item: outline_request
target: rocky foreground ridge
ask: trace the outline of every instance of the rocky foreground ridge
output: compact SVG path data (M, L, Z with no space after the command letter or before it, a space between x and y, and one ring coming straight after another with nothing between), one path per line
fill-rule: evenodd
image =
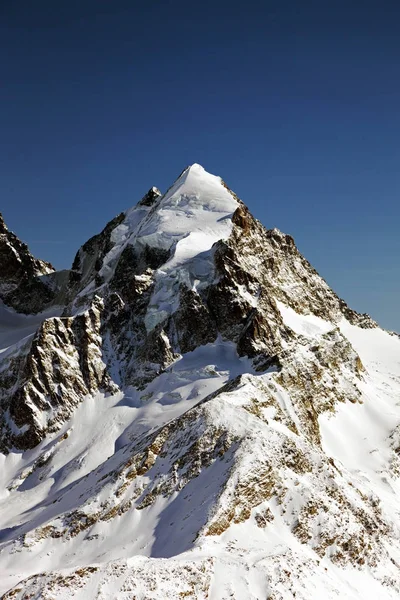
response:
M31 256L27 247L0 222L0 341L0 428L4 489L0 501L6 507L0 537L0 565L4 565L4 598L262 598L396 598L400 592L398 508L400 428L400 339L381 330L368 315L360 315L339 298L299 252L291 236L262 226L223 181L194 165L185 170L165 195L153 187L134 208L120 214L78 251L71 270L59 273Z

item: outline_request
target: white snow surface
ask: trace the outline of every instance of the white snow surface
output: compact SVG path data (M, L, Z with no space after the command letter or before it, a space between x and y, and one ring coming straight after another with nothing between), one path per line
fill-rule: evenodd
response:
M285 324L289 326L295 333L309 337L316 338L332 329L333 324L315 315L311 314L305 316L301 316L290 307L279 301L275 301L280 311Z

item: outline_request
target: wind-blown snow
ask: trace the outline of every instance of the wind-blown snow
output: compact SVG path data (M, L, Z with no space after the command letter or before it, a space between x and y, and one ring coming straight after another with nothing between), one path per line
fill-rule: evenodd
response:
M77 409L73 417L61 430L31 451L21 454L0 455L0 543L13 538L18 530L27 532L52 516L80 505L79 496L96 482L96 469L115 453L122 452L126 444L178 417L238 374L253 372L250 360L238 357L234 344L218 340L213 344L209 344L185 355L139 393L135 388L109 397L98 394L95 398L86 398ZM118 531L113 523L99 524L98 533L104 539L100 549L98 544L84 543L77 538L66 546L51 541L10 556L0 552L0 593L9 588L21 578L21 573L34 573L39 569L52 569L76 565L80 560L84 565L97 560L108 560L140 554L151 555L157 522L167 505L160 501L148 512L137 512L134 523L123 523ZM37 458L44 456L49 465L36 471ZM192 522L190 532L197 526ZM115 545L115 535L120 541Z

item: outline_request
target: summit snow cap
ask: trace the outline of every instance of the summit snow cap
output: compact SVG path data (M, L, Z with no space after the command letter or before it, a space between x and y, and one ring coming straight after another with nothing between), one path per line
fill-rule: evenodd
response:
M209 173L198 163L194 163L186 168L182 172L173 185L169 189L165 195L166 198L174 194L184 185L184 192L190 191L195 194L202 192L207 192L204 188L206 185L209 193L213 187L215 192L221 186L222 182L221 178Z
M163 196L158 188L152 187L138 204L129 209L107 225L100 235L95 237L79 250L75 266L81 274L80 286L83 294L93 295L95 288L111 280L122 256L126 258L131 250L138 255L149 252L166 258L166 262L157 271L155 288L154 307L149 310L146 326L151 330L165 314L163 308L166 302L171 302L168 312L175 307L172 297L176 292L181 282L185 282L190 288L200 286L208 278L213 277L213 262L210 252L214 243L229 238L233 227L232 216L239 204L236 198L227 188L220 177L210 174L200 165L195 163L184 170ZM102 265L98 271L93 260L94 251L98 253L97 262ZM153 313L162 310L158 318L153 320Z
M140 235L147 237L162 234L166 243L168 237L190 235L195 232L202 231L207 235L216 230L220 240L221 221L229 218L237 208L238 203L222 182L221 178L209 173L199 164L193 164L184 171L161 199L151 219L141 226ZM148 243L152 241L149 237Z
M232 230L232 215L238 207L238 202L225 186L220 177L210 174L200 164L193 164L184 171L160 201L150 220L142 224L138 240L143 244L169 251L171 256L158 272L152 301L146 316L145 323L148 331L153 329L159 322L176 309L177 292L181 283L185 283L189 289L198 289L211 278L214 270L211 250L214 243L228 238Z

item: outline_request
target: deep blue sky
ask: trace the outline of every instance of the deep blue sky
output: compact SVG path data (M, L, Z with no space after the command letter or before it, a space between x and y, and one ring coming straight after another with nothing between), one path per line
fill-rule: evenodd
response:
M0 122L1 210L10 228L29 244L34 253L61 268L69 267L77 248L116 214L137 202L152 184L164 191L186 165L199 161L208 171L221 175L268 228L276 226L293 235L301 251L341 296L355 309L368 312L385 327L400 330L399 204L400 112L400 6L398 2L284 1L216 2L108 0L0 0Z

